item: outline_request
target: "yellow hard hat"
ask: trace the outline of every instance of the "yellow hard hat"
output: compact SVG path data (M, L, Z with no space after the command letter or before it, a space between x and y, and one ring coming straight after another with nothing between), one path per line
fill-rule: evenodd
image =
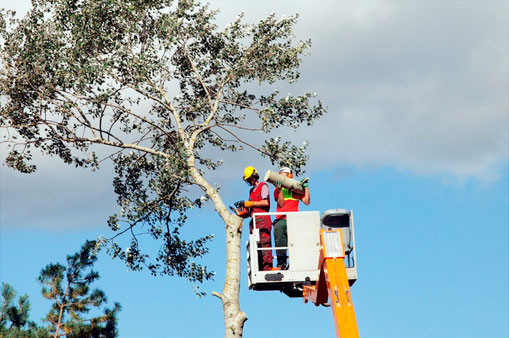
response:
M258 174L255 168L251 166L249 166L245 168L243 178L245 181L254 175L258 176Z

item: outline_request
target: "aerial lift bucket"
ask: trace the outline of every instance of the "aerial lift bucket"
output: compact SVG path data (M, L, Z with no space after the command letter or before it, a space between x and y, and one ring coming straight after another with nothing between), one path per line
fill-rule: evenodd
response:
M355 239L353 219L353 210L348 211L344 209L332 209L324 212L321 218L316 211L293 212L285 213L287 218L288 247L258 248L259 236L258 229L254 228L247 243L248 276L249 288L255 290L278 290L291 297L304 297L305 302L311 301L316 305L330 304L336 329L336 335L340 338L359 338L350 287L357 279L357 272L355 250ZM276 250L287 249L290 265L289 270L267 271L258 271L258 250ZM261 213L253 215L256 223L256 215L265 216L276 216L280 213Z

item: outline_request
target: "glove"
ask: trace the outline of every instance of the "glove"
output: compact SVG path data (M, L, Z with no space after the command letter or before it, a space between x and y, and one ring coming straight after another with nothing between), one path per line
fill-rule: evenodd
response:
M282 186L282 182L278 181L276 181L275 183L274 181L274 186L279 190L280 190Z
M301 184L303 188L308 188L309 186L309 182L308 184L309 178L304 178L306 179L301 180Z
M244 201L244 207L249 208L253 207L254 205L254 201Z

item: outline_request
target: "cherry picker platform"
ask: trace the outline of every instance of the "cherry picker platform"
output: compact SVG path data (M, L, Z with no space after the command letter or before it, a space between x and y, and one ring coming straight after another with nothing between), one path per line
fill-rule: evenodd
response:
M311 301L316 305L330 305L333 315L337 337L346 338L359 338L350 288L357 279L357 273L353 211L348 211L344 209L332 209L324 212L321 217L318 211L278 213L274 212L253 214L254 223L257 216L267 215L274 216L285 214L287 219L287 225L288 247L258 248L259 233L255 226L247 244L247 253L249 289L263 291L278 290L291 297L303 297L305 302ZM288 250L288 270L258 271L258 250L281 250Z

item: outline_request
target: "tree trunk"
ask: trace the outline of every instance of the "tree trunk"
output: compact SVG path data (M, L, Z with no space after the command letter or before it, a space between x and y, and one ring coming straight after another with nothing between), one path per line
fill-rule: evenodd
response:
M242 219L236 215L229 212L218 192L203 178L194 165L194 156L189 152L188 164L192 176L196 183L201 186L205 193L207 194L214 204L216 211L223 220L225 224L226 250L226 273L223 294L214 291L213 295L221 299L223 306L225 326L225 338L235 338L242 337L244 324L247 319L247 315L240 309L239 297L241 280L241 239Z
M235 338L242 337L244 324L247 319L247 315L240 309L239 297L241 276L241 233L239 230L242 224L241 218L231 214L225 228L226 234L226 273L223 294L214 292L214 295L220 298L223 304L225 327L225 338Z

